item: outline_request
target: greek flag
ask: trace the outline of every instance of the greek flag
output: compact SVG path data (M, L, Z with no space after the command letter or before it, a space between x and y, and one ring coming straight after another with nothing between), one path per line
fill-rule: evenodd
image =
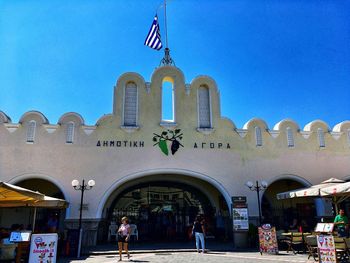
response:
M144 43L144 45L151 47L153 49L159 50L163 47L162 46L160 35L160 31L157 14L155 16L151 27Z

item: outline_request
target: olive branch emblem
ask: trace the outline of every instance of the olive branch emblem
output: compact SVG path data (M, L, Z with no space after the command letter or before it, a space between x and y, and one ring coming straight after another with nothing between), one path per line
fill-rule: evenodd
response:
M173 156L176 153L180 146L185 147L179 142L181 141L183 137L183 133L181 133L181 129L170 130L168 129L167 131L163 131L160 135L155 133L153 133L154 137L153 138L154 146L158 145L161 150L165 155L169 155L168 143L172 142L171 143L170 149Z

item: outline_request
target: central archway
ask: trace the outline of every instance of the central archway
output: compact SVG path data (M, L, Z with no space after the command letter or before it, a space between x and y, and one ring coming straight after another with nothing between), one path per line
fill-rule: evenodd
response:
M225 239L229 238L230 228L230 219L229 221L230 210L225 197L214 185L205 180L195 177L182 174L166 173L159 173L133 178L130 180L126 180L111 192L105 203L103 210L103 218L106 223L104 236L99 237L99 240L105 240L111 225L119 224L121 216L128 216L132 224L136 224L138 229L140 240L146 240L150 239L165 242L188 239L188 235L191 231L191 226L196 215L200 214L204 216L208 229L208 235L217 239Z

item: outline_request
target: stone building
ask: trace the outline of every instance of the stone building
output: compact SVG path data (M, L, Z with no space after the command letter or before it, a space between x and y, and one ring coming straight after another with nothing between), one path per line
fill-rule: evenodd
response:
M257 194L244 185L249 181L267 181L268 187L260 194L263 220L282 227L293 217L302 216L316 220L317 216L330 215L331 209L326 201L309 199L281 201L276 201L276 193L315 184L332 177L346 180L350 178L350 121L341 122L332 129L322 120L312 121L303 128L291 119L282 120L273 127L269 127L262 119L250 119L242 128L236 127L234 123L220 114L220 95L215 80L207 76L198 76L188 84L181 70L173 66L162 66L155 70L149 83L137 73L126 73L118 78L114 91L113 113L102 116L95 125L87 125L78 113L66 113L53 125L42 113L35 111L26 112L16 124L4 113L0 111L0 176L1 180L33 189L57 197L65 198L70 204L69 209L60 212L60 229L76 229L79 216L80 195L71 185L73 178L80 181L94 179L97 183L91 190L85 192L83 210L84 243L90 245L106 241L109 222L118 221L122 215L128 215L131 221L138 226L140 239L148 239L152 233L157 233L152 238L163 240L186 238L186 234L196 214L204 214L212 236L219 239L230 238L232 231L232 196L243 196L247 198L250 223L257 223L258 215ZM1 209L0 214L0 225L8 226L16 220L24 224L30 223L27 209ZM42 211L37 218L44 227L48 212ZM171 109L169 116L165 116L164 106ZM167 99L163 96L167 91L169 95Z

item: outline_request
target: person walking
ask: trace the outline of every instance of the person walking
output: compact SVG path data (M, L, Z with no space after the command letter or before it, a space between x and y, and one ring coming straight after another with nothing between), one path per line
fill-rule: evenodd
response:
M130 256L128 249L128 243L130 239L131 229L131 228L128 222L128 219L125 215L121 220L121 224L118 230L118 243L119 257L120 257L119 261L122 261L122 249L123 251L123 248L126 253L129 260Z
M205 253L205 243L204 239L205 235L205 229L204 220L202 220L200 216L197 216L194 222L193 227L193 232L195 237L196 247L198 253L202 252ZM198 243L201 243L201 249L201 250L200 251L200 244Z

